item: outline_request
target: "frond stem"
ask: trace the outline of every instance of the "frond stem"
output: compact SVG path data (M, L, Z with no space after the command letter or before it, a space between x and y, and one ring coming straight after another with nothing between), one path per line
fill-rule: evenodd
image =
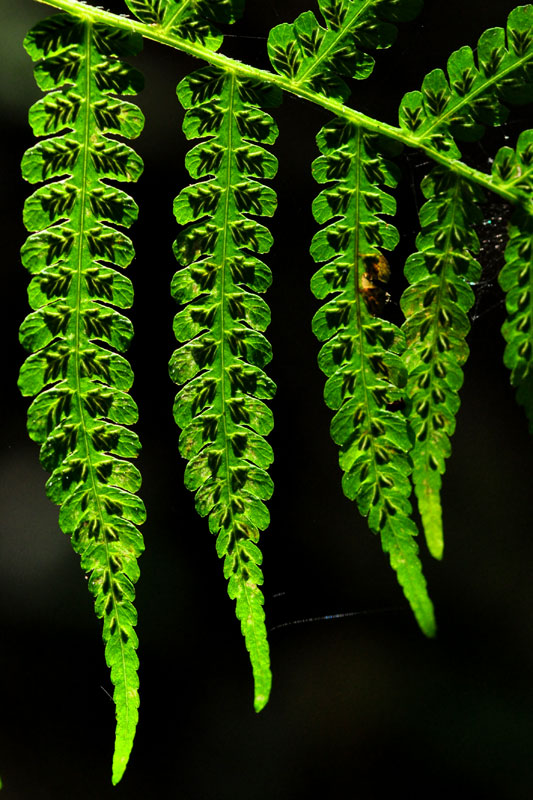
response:
M339 102L301 86L299 82L278 74L250 66L237 60L211 50L197 43L188 41L168 32L160 25L143 23L124 15L119 15L86 4L80 0L34 0L37 2L57 8L87 21L97 22L130 32L137 33L146 38L171 47L219 67L230 73L280 87L283 90L332 112L333 114L369 131L382 135L424 152L428 158L442 165L467 181L475 183L487 190L498 195L511 204L520 204L528 201L521 190L514 191L510 186L496 182L491 176L448 156L425 144L421 143L410 133L402 129L367 116Z

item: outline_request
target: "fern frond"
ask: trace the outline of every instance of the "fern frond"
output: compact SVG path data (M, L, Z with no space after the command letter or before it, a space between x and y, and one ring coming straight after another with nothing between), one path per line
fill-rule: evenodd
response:
M406 261L405 274L410 285L403 294L401 306L406 318L403 328L407 343L405 358L409 373L407 392L409 403L408 417L415 439L412 452L414 485L429 551L436 558L441 558L443 549L442 518L440 498L441 476L445 469L445 460L451 453L450 438L455 428L455 416L459 407L459 390L463 381L462 368L469 354L465 338L471 328L467 314L475 300L470 284L480 278L480 266L473 256L479 249L479 242L473 226L483 218L477 204L483 200L480 190L438 166L422 181L422 191L427 200L420 211L421 232L417 239L418 250Z
M365 51L370 48L377 49L390 47L396 36L396 27L392 22L414 18L420 9L422 0L318 0L325 27L319 23L312 11L303 12L292 24L282 23L271 30L268 41L268 52L272 65L277 72L288 77L295 83L335 99L344 100L349 96L350 90L344 79L351 77L359 79L367 78L373 70L374 59Z
M313 175L318 182L329 184L314 201L313 213L319 224L330 223L316 234L310 252L317 263L325 262L312 279L312 290L319 300L334 295L315 315L312 328L319 340L326 342L319 353L319 365L326 375L325 402L336 412L331 425L332 438L340 447L340 466L344 472L343 489L347 497L355 500L361 513L368 518L369 527L379 535L422 631L431 636L435 629L434 615L417 553L416 526L412 519L409 452L411 446L405 418L394 406L402 397L407 374L400 355L404 349L404 336L398 328L378 317L385 299L385 288L389 275L388 264L381 251L394 249L398 240L397 229L378 215L394 215L396 202L381 186L395 186L396 180L392 165L379 154L376 138L337 118L321 130L317 140L322 155L313 163Z
M178 0L125 0L126 6L142 21L160 28L167 33L175 35L186 40L199 43L212 50L216 50L220 47L223 38L214 24L219 23L232 23L243 14L244 0Z
M479 278L479 266L473 257L480 246L471 225L482 218L476 204L483 200L481 194L458 177L446 176L444 169L436 169L424 183L423 190L428 200L421 212L422 231L417 241L419 249L406 263L406 276L411 284L401 302L406 317L407 359L409 370L410 423L415 434L413 478L429 551L437 558L442 557L443 545L440 491L445 462L451 451L449 438L454 430L459 401L458 392L462 384L462 367L468 356L465 338L469 330L467 313L475 300L469 284ZM468 141L480 139L487 125L498 125L507 119L508 105L533 100L533 5L518 7L509 15L506 32L501 28L488 29L479 39L476 59L470 47L464 47L453 53L448 60L448 77L439 68L426 75L421 92L410 92L402 100L399 114L401 127L410 131L418 145L427 145L453 159L460 155L455 139Z
M442 69L435 69L424 78L421 91L413 91L406 94L401 102L399 114L400 126L414 135L413 143L428 145L454 158L460 155L454 138L472 142L482 136L486 125L500 125L508 116L508 104L529 102L533 97L533 5L515 8L508 17L507 32L502 28L490 28L479 39L475 58L472 48L465 46L451 54L447 66L448 78Z
M135 181L142 170L142 161L134 151L108 134L133 137L141 132L144 117L136 107L115 96L136 93L143 83L140 74L118 58L140 51L141 37L78 21L60 13L41 22L27 36L24 47L36 62L35 75L40 88L49 93L32 107L29 119L36 135L44 138L23 156L22 175L33 184L47 181L28 198L24 210L24 222L31 234L22 249L22 261L33 276L29 289L29 302L34 310L21 325L21 343L32 353L22 366L19 383L23 395L37 395L28 412L29 435L41 445L41 462L52 473L47 485L48 497L61 506L60 525L81 558L82 569L90 574L89 587L94 596L96 613L103 621L106 660L111 671L117 720L112 782L118 783L128 762L138 717L137 637L135 633L134 584L139 574L137 559L144 547L137 526L145 518L144 504L135 494L141 484L138 470L127 459L137 456L140 446L137 435L125 427L137 421L137 407L127 392L134 379L128 362L112 350L125 351L133 334L131 322L115 309L132 305L132 283L109 265L126 267L134 256L131 241L114 225L129 226L137 217L137 208L129 196L106 181Z
M505 265L499 275L500 286L506 294L507 318L502 327L502 333L507 343L504 355L504 362L511 371L511 383L517 390L517 399L524 408L528 419L530 430L533 434L533 208L532 196L533 186L533 130L526 130L519 135L516 151L506 146L499 150L493 164L492 172L496 181L518 188L524 197L524 205L516 209L511 220L509 232L509 241L505 251Z
M178 88L179 99L186 110L184 130L186 137L205 139L187 154L186 167L197 183L184 189L175 201L175 216L184 227L173 248L178 262L185 267L175 275L171 291L178 302L187 304L176 316L173 329L181 345L172 356L169 370L174 381L185 386L177 395L174 410L176 422L181 427L180 452L189 462L185 474L186 487L196 492L196 508L201 516L209 516L210 531L217 535L217 554L224 559L224 572L251 659L255 683L255 707L258 711L267 703L271 682L268 647L262 606L259 533L269 525L269 514L263 501L269 499L274 486L266 471L274 456L264 437L273 428L272 413L262 401L274 397L275 386L262 370L271 358L271 347L262 333L270 323L270 309L257 294L266 291L271 281L270 269L253 254L269 252L272 235L252 217L273 215L277 203L274 191L260 182L275 175L278 161L261 146L274 143L278 131L271 117L260 108L279 103L279 92L208 66L183 79Z

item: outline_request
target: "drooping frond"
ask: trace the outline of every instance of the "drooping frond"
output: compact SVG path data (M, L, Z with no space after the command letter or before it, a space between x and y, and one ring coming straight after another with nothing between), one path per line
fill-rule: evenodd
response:
M506 295L507 318L502 327L502 333L507 343L504 355L504 362L511 371L511 384L517 388L517 399L526 411L530 430L533 434L533 220L533 130L526 130L519 136L516 151L508 147L501 148L494 161L492 172L496 181L519 189L524 197L524 205L516 209L511 220L509 242L505 252L505 264L499 276L499 282Z
M260 182L276 175L277 160L261 146L273 143L278 133L272 118L260 108L278 103L278 93L209 66L190 75L178 87L178 97L187 111L184 123L185 136L204 139L187 154L186 167L197 183L184 189L174 202L177 221L184 226L175 244L176 259L184 268L176 273L172 286L173 297L186 306L175 316L174 329L178 341L183 343L173 354L170 365L171 378L184 386L176 397L174 411L176 422L181 427L180 452L189 462L185 474L186 487L196 492L196 508L201 516L209 516L210 531L217 535L217 553L224 558L224 572L250 656L255 680L255 709L260 710L268 700L271 678L261 590L261 554L257 546L260 531L267 527L270 519L264 502L272 493L272 482L266 471L274 456L264 437L273 428L272 413L262 400L273 398L275 386L262 370L271 358L271 348L263 333L270 321L269 307L257 294L266 291L271 281L270 269L254 255L268 252L273 238L253 217L273 215L277 203L274 191Z
M325 25L320 24L312 11L303 12L292 24L282 23L271 30L268 41L269 56L274 69L302 86L336 99L345 100L351 92L343 78L367 78L373 70L374 60L367 50L390 47L396 36L395 21L411 19L419 12L422 0L319 0L319 6Z
M499 125L507 118L509 104L526 102L533 99L533 5L515 8L508 17L507 32L502 28L489 28L479 39L475 58L472 49L466 46L452 53L447 64L448 78L442 69L435 69L424 78L421 91L413 91L406 94L401 103L399 117L401 126L412 134L417 143L426 144L455 158L460 154L453 137L469 141L478 140L482 135L486 125Z
M403 338L397 328L378 318L390 269L380 249L393 250L398 238L396 228L380 219L378 213L394 214L395 202L377 184L395 185L389 165L380 156L371 137L343 120L335 119L317 136L322 155L314 162L313 173L318 182L330 184L316 199L312 211L320 224L339 218L315 236L310 250L316 262L328 262L319 269L312 282L313 291L321 300L333 293L334 297L313 319L313 329L320 341L327 341L320 352L319 365L328 377L325 393L326 403L337 412L331 426L333 439L341 448L340 463L344 472L343 487L348 498L355 499L362 514L367 516L371 529L379 535L422 630L431 636L435 628L433 610L423 577L415 543L416 526L411 519L409 442L405 420L393 404L401 398L405 372L399 355L403 349ZM325 26L320 25L312 11L301 14L293 24L281 24L272 30L268 42L269 57L275 69L298 86L344 101L350 93L346 78L364 79L371 74L375 60L366 51L390 46L396 37L395 22L416 16L421 4L416 1L346 0L318 0Z
M158 26L167 33L171 33L184 39L199 43L215 51L220 47L223 38L216 27L216 23L231 23L241 16L244 5L244 0L125 0L126 5L140 20L154 26Z
M463 381L462 366L469 355L465 339L470 327L467 314L474 301L474 294L469 284L479 279L480 267L472 254L479 250L479 242L473 226L482 219L477 203L483 199L478 189L438 166L423 180L422 189L427 201L420 210L421 231L417 238L418 251L408 258L404 272L410 285L403 294L401 306L406 318L403 328L407 343L405 359L409 374L407 387L408 417L415 439L411 455L413 463L413 479L428 548L434 557L441 558L443 549L442 518L440 498L441 476L445 469L445 460L451 453L450 438L455 428L455 416L459 407L459 390Z
M137 456L140 447L137 435L124 426L136 422L138 409L128 393L133 377L129 363L114 351L126 350L133 333L130 321L115 309L132 306L132 285L114 266L127 267L134 255L131 242L116 226L129 226L137 217L137 208L129 196L107 181L135 181L142 170L142 162L132 149L109 134L135 138L143 127L143 117L138 108L116 96L135 94L143 84L141 76L119 58L140 51L140 38L115 30L77 21L63 14L44 20L28 34L24 46L37 63L35 75L40 88L49 93L31 108L30 121L36 136L45 137L25 154L22 164L23 176L32 183L46 182L25 202L24 223L31 233L22 250L22 261L33 276L28 295L33 310L21 327L21 342L32 353L21 368L19 384L23 395L37 395L28 412L29 435L41 445L41 462L52 474L47 484L47 495L61 506L60 524L80 556L83 570L90 575L89 587L95 598L96 614L103 619L106 660L111 671L117 720L112 782L120 781L132 746L138 715L137 638L135 633L134 584L139 574L137 559L144 546L136 525L144 521L144 504L135 494L140 485L140 473L127 459Z
M312 242L311 253L315 261L323 264L312 279L312 290L319 299L333 296L314 316L313 329L319 340L326 342L320 351L319 365L328 377L325 389L325 403L336 412L331 425L332 438L340 447L340 466L344 472L343 488L346 495L355 501L373 531L380 534L383 548L388 554L421 629L430 636L435 628L432 604L428 596L415 542L416 526L411 518L409 440L406 421L396 406L402 400L406 374L400 355L404 349L404 337L399 329L379 317L385 298L389 267L382 250L392 251L398 240L398 230L379 216L395 214L395 201L382 187L395 185L395 177L390 164L380 155L375 139L354 126L336 119L319 133L318 144L322 155L312 164L315 180L328 185L314 201L313 213L319 224L330 223L316 234Z
M429 549L436 558L442 557L443 544L440 490L445 461L451 451L449 437L453 434L459 402L458 392L462 383L462 367L468 355L465 339L469 329L467 314L473 303L473 294L468 284L479 276L479 266L472 255L480 246L471 226L481 219L477 204L484 198L456 177L447 176L440 168L424 182L423 190L428 200L421 212L422 231L417 241L419 249L406 263L406 275L411 285L404 295L401 305L406 315L407 356L409 371L410 422L415 435L413 480ZM410 92L403 98L399 112L400 126L409 131L415 144L429 146L453 159L460 155L456 140L477 140L483 135L486 125L499 125L508 117L508 105L533 100L533 6L521 6L508 16L507 30L495 28L485 31L479 40L475 58L471 47L462 47L450 56L447 67L448 76L440 69L433 70L424 80L421 92Z

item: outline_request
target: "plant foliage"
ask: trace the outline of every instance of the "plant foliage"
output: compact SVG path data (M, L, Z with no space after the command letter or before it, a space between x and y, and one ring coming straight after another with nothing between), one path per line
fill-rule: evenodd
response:
M505 265L499 276L500 285L506 294L507 319L502 328L502 332L507 344L504 355L504 362L511 372L511 382L517 389L517 399L526 411L530 430L533 434L533 277L532 272L533 246L533 223L531 198L533 186L533 130L523 131L519 137L516 150L505 146L499 150L493 164L493 174L498 181L505 185L517 187L524 198L525 206L517 208L510 224L508 245L505 251Z
M255 708L260 711L269 697L271 680L262 595L258 587L262 583L261 554L257 546L260 531L269 525L269 513L263 501L270 498L274 486L266 471L273 459L272 450L263 437L273 429L272 413L263 401L274 396L275 386L262 369L272 358L271 346L263 334L270 322L270 311L260 294L272 283L270 269L254 255L268 252L273 241L269 231L253 217L273 215L276 207L276 193L259 181L275 176L278 161L260 145L274 143L278 132L272 118L259 106L277 104L278 92L265 91L259 84L208 67L194 72L178 86L178 98L187 110L183 130L187 138L204 137L187 155L186 164L193 179L208 178L184 189L176 199L174 208L177 221L184 226L173 248L177 259L184 268L175 275L171 290L176 300L187 305L175 316L174 331L178 342L186 342L171 356L170 373L174 381L185 385L175 398L174 417L181 428L180 453L190 461L185 472L185 485L196 493L196 508L201 516L209 516L209 529L217 535L217 554L224 559L224 571L250 655L255 679Z
M393 186L395 181L390 167L376 149L376 142L362 131L335 119L332 124L323 128L317 140L323 155L314 162L313 173L317 181L329 185L316 199L313 208L315 219L320 223L334 221L315 235L310 252L316 262L326 262L313 277L312 289L319 299L334 295L315 315L312 328L319 339L326 342L319 353L319 365L328 377L325 389L325 401L336 413L331 425L331 435L340 448L340 466L344 472L343 487L345 494L356 502L374 532L380 533L384 551L389 553L392 565L422 629L431 636L434 632L435 623L414 539L418 531L412 519L409 451L411 447L406 420L392 408L402 398L407 373L399 355L405 350L404 337L397 327L377 316L382 307L390 268L380 249L392 250L399 239L396 228L378 216L379 212L390 215L395 211L395 202L378 184Z
M480 268L474 257L479 248L477 236L472 227L483 219L478 206L485 197L476 186L464 181L445 168L434 168L424 181L422 189L427 200L420 213L421 232L417 240L418 251L407 260L404 273L410 284L402 299L408 347L406 361L409 371L409 422L415 438L411 455L414 465L413 480L429 550L437 558L442 557L443 541L440 490L444 461L450 454L450 437L454 430L459 401L458 393L463 380L461 368L469 355L465 339L469 329L468 312L475 301L471 286L480 276ZM414 134L416 139L453 158L461 156L456 139L469 141L482 138L486 125L500 124L507 118L509 102L525 102L533 97L533 14L531 6L523 6L509 14L507 29L491 28L480 37L477 49L477 65L471 47L462 47L448 59L448 80L441 69L432 70L423 81L421 92L410 92L403 98L400 108L400 124Z
M233 23L243 12L244 0L178 0L124 0L127 7L141 21L155 26L159 29L180 38L201 44L212 50L217 50L220 46L223 38L216 26L219 23Z
M52 473L47 485L48 497L61 506L60 524L80 556L82 569L90 575L89 587L95 598L96 615L103 618L103 634L117 712L116 746L113 767L113 782L119 781L128 760L138 716L137 638L135 633L134 584L139 574L137 559L144 546L137 526L146 517L143 503L136 495L140 485L140 473L128 460L139 454L139 437L127 427L137 420L137 409L128 392L134 378L128 362L114 351L125 351L133 335L130 321L115 309L132 306L132 283L113 267L126 267L134 256L131 241L114 226L129 226L137 217L137 207L128 195L107 181L135 181L143 169L141 159L127 146L108 135L133 136L140 134L144 120L138 108L116 97L137 92L143 79L119 57L139 51L140 38L97 25L92 26L59 14L37 25L25 40L26 50L38 63L35 73L38 84L48 94L31 109L30 120L35 134L45 138L25 154L22 164L23 177L33 183L48 181L29 197L24 208L24 223L32 233L22 249L22 261L33 276L28 292L33 311L22 324L20 333L22 345L32 353L21 368L19 383L23 395L37 395L28 412L29 435L41 445L41 463Z
M442 518L439 495L445 458L450 455L450 439L455 427L455 416L459 407L458 393L463 381L461 366L469 356L465 339L470 327L467 314L475 301L471 285L480 278L481 268L473 256L479 249L479 242L472 224L480 221L481 214L475 202L481 200L479 189L436 166L424 180L422 190L427 200L420 212L421 231L417 239L418 250L406 261L405 274L410 284L402 298L402 309L406 318L404 329L407 341L406 362L409 372L407 391L409 399L409 422L415 438L411 454L414 465L413 480L429 549L434 557L441 558L443 549Z
M313 11L303 12L293 24L284 23L272 29L268 41L268 50L271 63L276 71L289 77L295 84L343 101L351 94L345 78L365 79L371 74L375 60L366 50L389 47L394 41L397 31L393 21L404 20L414 17L421 8L420 0L376 0L370 2L347 0L321 0L318 5L326 26L319 24Z
M139 440L129 428L138 414L129 392L134 376L122 353L131 341L132 323L118 311L132 306L132 285L119 271L133 259L132 244L123 231L137 218L136 204L113 182L137 180L143 162L122 139L139 136L144 121L139 109L122 98L140 90L143 78L122 59L139 51L143 37L177 48L207 62L179 83L178 98L185 110L184 136L197 141L185 158L193 184L182 189L173 206L180 229L173 249L180 268L172 281L172 295L181 306L173 322L178 346L170 361L170 376L180 387L174 405L187 488L194 492L197 511L208 519L253 667L256 711L268 701L271 677L263 604L259 535L270 523L266 504L274 489L267 470L274 456L265 438L274 425L268 402L276 388L264 370L273 355L265 334L271 314L262 295L271 284L271 270L262 260L273 240L259 217L271 217L277 205L274 190L265 183L276 175L276 123L266 110L280 105L282 89L322 106L334 115L316 135L320 154L311 169L321 189L311 208L319 228L310 246L317 268L310 287L322 304L311 323L320 342L319 365L326 376L324 399L334 413L330 433L339 450L343 489L378 536L423 633L434 635L435 621L416 544L417 525L410 499L413 489L430 554L441 559L443 542L440 490L459 404L474 283L479 279L477 226L488 190L515 205L500 283L506 295L505 361L533 431L533 203L533 131L522 132L515 149L504 147L496 155L489 175L461 161L460 142L480 140L487 127L505 122L511 106L533 100L533 5L520 6L509 15L506 29L493 27L482 34L475 52L466 46L451 54L446 71L435 69L400 102L398 127L384 124L347 106L351 79L365 80L372 72L375 52L394 43L397 22L411 19L420 9L420 0L319 0L320 22L311 10L269 32L267 50L274 71L260 70L219 54L223 39L218 26L234 22L243 12L243 0L124 0L135 21L74 0L41 0L67 12L46 19L29 33L24 45L36 63L36 81L46 94L29 112L38 143L23 156L24 179L42 184L26 202L23 219L31 234L22 250L22 261L32 275L28 296L33 310L21 327L21 342L31 352L20 373L21 393L35 397L28 414L29 435L41 445L41 463L51 473L46 492L61 507L60 524L80 556L103 628L117 714L113 782L120 780L133 743L138 707L134 590L143 543L136 526L144 520L139 473L129 460L139 453ZM419 150L435 163L420 185L424 197L415 252L406 260L402 328L387 320L388 255L398 243L393 192L400 175L397 159L404 144Z

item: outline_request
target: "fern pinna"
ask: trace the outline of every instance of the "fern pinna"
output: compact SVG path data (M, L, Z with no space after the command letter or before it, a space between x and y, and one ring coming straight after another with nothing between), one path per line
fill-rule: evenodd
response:
M340 120L335 120L321 131L317 140L322 154L313 165L315 180L328 185L315 200L312 212L319 223L332 222L315 235L311 249L315 262L326 262L313 277L312 289L319 299L334 295L315 315L312 328L319 339L326 342L319 354L319 365L328 377L325 389L326 404L337 412L331 424L331 435L340 448L340 466L344 472L343 489L348 498L356 500L360 512L367 517L370 529L380 534L383 548L388 554L421 628L429 635L434 633L435 625L432 604L428 597L414 538L417 533L409 500L411 494L409 452L411 446L405 419L393 409L402 398L407 374L400 357L405 347L401 330L378 316L385 298L385 285L389 276L389 266L380 249L392 250L399 240L396 228L378 216L378 212L390 215L395 211L395 202L378 184L394 186L395 180L389 165L379 154L374 140L362 131Z
M351 94L346 80L351 78L362 79L369 77L374 67L374 59L366 50L389 47L393 43L397 32L394 22L413 18L421 8L422 0L319 0L319 8L325 24L321 25L312 11L303 12L292 24L284 23L273 28L268 38L268 52L272 65L276 71L290 79L297 92L304 94L306 89L319 93L326 97L344 100Z
M410 497L413 486L430 553L440 559L443 549L440 487L458 410L474 284L480 273L476 232L487 189L515 206L500 284L506 294L505 361L533 429L533 207L533 132L524 131L515 147L498 151L489 175L462 162L459 142L481 139L486 127L506 120L509 105L533 100L533 6L521 6L510 14L506 27L485 31L475 52L466 46L451 54L446 71L435 69L400 102L398 127L379 122L347 106L351 80L370 77L374 61L369 52L392 45L398 23L416 15L420 0L319 0L321 22L311 10L269 32L267 49L274 72L257 69L218 53L223 38L216 25L233 22L243 13L243 0L124 0L136 20L73 0L41 0L72 14L55 16L35 28L25 41L45 96L32 108L29 119L40 142L23 156L23 177L42 186L26 202L24 220L31 233L21 255L33 277L28 291L33 312L21 326L21 341L32 352L19 375L22 393L37 396L29 411L29 433L41 446L41 461L52 473L47 485L49 497L61 506L60 523L79 554L104 625L106 655L115 689L117 724L113 782L120 780L131 748L138 709L134 590L142 541L136 525L144 520L139 474L129 460L140 450L137 437L127 428L138 416L129 392L132 370L121 355L132 337L131 323L116 310L132 305L132 284L116 270L133 260L132 243L120 229L133 223L138 210L130 197L107 181L135 181L142 169L141 159L117 137L137 137L144 121L139 110L123 98L141 87L140 75L120 59L139 51L142 36L170 46L207 62L178 85L178 98L185 110L184 135L197 141L185 158L193 184L181 190L173 207L180 230L173 250L180 267L172 282L172 294L181 306L173 321L178 346L170 361L170 376L180 387L174 405L181 453L186 460L185 481L213 534L252 664L257 711L268 701L271 677L263 604L259 533L270 524L266 504L274 488L267 471L274 454L265 439L274 424L267 404L276 388L264 371L273 354L265 335L271 313L260 295L268 289L272 274L260 257L269 251L273 238L258 218L273 215L277 196L264 182L275 177L278 162L270 150L278 130L266 109L279 105L282 90L319 105L334 115L316 137L320 154L311 167L321 190L311 207L320 229L312 240L311 255L317 265L310 287L322 304L311 324L322 344L318 363L326 375L325 401L334 412L330 433L339 447L343 489L379 536L422 631L432 636L436 624L420 563ZM400 238L393 223L400 145L416 148L435 164L420 185L424 197L415 252L406 260L401 329L385 319L390 254Z
M157 28L157 30L187 41L200 43L207 48L214 51L218 49L222 43L223 36L215 25L221 23L232 23L243 13L244 0L177 0L124 0L127 7L141 21Z
M209 516L209 528L217 537L217 554L224 559L224 573L251 660L254 678L254 707L260 711L268 700L271 684L270 662L263 608L261 554L257 544L260 532L269 525L269 514L264 502L272 495L272 481L266 471L274 456L264 437L273 427L272 413L262 401L274 397L275 385L261 369L271 360L271 347L262 333L271 321L268 306L257 294L264 292L272 282L269 268L252 254L268 252L273 240L268 230L249 216L272 216L276 207L275 191L255 180L275 177L278 161L259 144L273 144L278 132L272 118L259 107L280 104L280 90L209 66L190 75L178 86L178 97L186 112L183 129L186 137L206 140L189 151L185 164L192 178L205 179L182 191L174 203L175 219L185 226L173 248L181 269L172 282L172 296L186 307L175 316L174 332L181 345L170 360L170 375L177 384L185 384L174 402L174 418L182 430L179 445L181 455L189 461L185 474L185 485L196 493L196 508L201 516ZM242 0L217 0L195 3L172 0L125 0L129 8L141 20L174 37L183 37L215 51L223 40L214 23L232 23L243 12Z
M318 299L334 296L315 316L312 329L321 341L327 340L319 355L319 365L328 377L325 392L326 403L337 412L331 424L331 435L340 448L340 465L344 472L343 489L348 498L356 500L372 531L380 534L383 548L388 555L422 630L430 636L436 630L433 609L422 573L416 542L417 529L412 517L408 426L400 411L393 410L402 393L407 375L399 355L404 349L402 334L395 326L379 318L389 267L381 250L393 250L399 238L396 229L377 215L395 213L395 202L379 185L396 185L390 165L380 155L378 141L363 130L337 117L319 133L317 141L323 155L313 163L314 179L329 186L316 199L312 209L316 220L321 224L335 220L315 236L310 252L317 263L326 262L313 277L312 288ZM273 66L298 84L343 100L350 94L345 77L366 78L372 72L374 61L365 49L389 47L397 31L389 20L407 18L418 11L418 2L371 3L327 0L319 5L326 25L321 27L312 12L304 12L292 26L287 24L276 27L269 36L269 53Z
M32 312L21 326L21 342L32 353L21 368L19 384L23 395L37 395L28 412L29 435L41 445L41 462L52 474L47 484L47 495L61 506L60 524L81 559L82 569L90 575L89 588L94 595L97 615L102 618L106 658L113 682L117 721L113 782L119 781L129 757L138 717L137 637L135 631L134 584L139 574L137 559L144 545L136 525L144 521L144 504L135 494L141 485L139 472L127 459L137 456L140 447L137 435L124 426L136 422L138 409L128 393L134 377L127 361L113 350L125 351L132 337L132 323L115 309L132 306L132 283L113 267L127 267L134 255L131 242L115 225L129 226L137 217L137 208L129 196L106 181L135 181L143 169L141 159L126 145L108 135L138 136L144 123L139 109L115 96L136 93L141 86L141 76L119 58L139 51L140 38L115 30L57 15L36 26L25 40L26 50L38 62L35 73L39 87L49 93L32 107L30 119L35 135L48 137L25 153L22 165L23 176L32 183L48 181L26 200L23 222L32 233L22 249L22 262L34 276L28 289Z
M417 240L419 251L406 260L405 273L410 285L402 297L402 309L406 317L404 328L408 344L406 361L409 371L409 420L415 439L411 455L414 463L413 480L428 547L433 556L441 558L443 549L442 516L440 498L441 475L445 470L444 461L450 454L450 437L454 429L462 377L461 367L468 355L465 337L469 329L468 312L475 300L470 284L479 279L480 268L473 256L480 246L472 226L483 220L478 205L484 201L483 193L470 182L466 182L446 163L446 167L436 169L423 181L422 190L428 200L420 211L421 232ZM451 54L447 65L448 79L442 69L435 69L424 78L421 91L409 92L402 100L399 112L400 125L410 133L418 144L450 159L460 158L460 151L456 140L474 141L482 137L487 125L496 125L506 119L510 102L525 102L533 97L533 7L525 6L516 9L509 15L506 32L501 28L489 29L479 38L476 61L471 47L463 47ZM501 176L497 169L505 160L502 152L495 164L495 188L502 188L505 182L505 169ZM513 370L513 382L518 374L509 344L506 359ZM503 288L512 288L507 276L514 274L508 268L503 274ZM504 335L509 339L513 326L512 321L504 326ZM528 187L514 176L509 186ZM507 308L515 317L512 293ZM521 331L529 339L531 330L527 327Z
M217 535L217 553L224 558L224 572L251 659L255 683L255 709L260 710L268 699L271 680L261 586L261 554L257 546L259 531L266 528L270 519L264 503L272 493L272 482L266 471L273 459L272 450L263 437L273 428L272 413L262 400L273 398L275 386L262 369L271 359L271 348L263 333L270 321L269 308L258 294L265 291L272 280L269 268L254 255L268 252L273 240L268 230L249 215L272 216L276 207L275 191L258 181L274 177L278 161L260 145L274 143L278 132L272 118L259 107L278 103L278 93L208 66L185 79L178 88L178 97L187 111L183 127L187 138L205 138L188 153L186 164L192 178L205 179L183 190L173 205L178 223L185 225L173 248L178 262L186 266L173 277L172 293L179 302L188 304L175 316L174 329L177 340L185 343L171 356L170 373L174 381L186 384L176 397L173 415L181 428L180 453L190 461L185 472L185 485L196 493L196 507L201 516L209 515L209 529Z
M505 146L499 150L493 164L492 171L496 180L504 185L516 187L524 197L526 208L517 208L511 220L508 245L505 251L505 264L499 276L499 282L506 295L507 318L501 330L506 341L504 362L511 371L511 384L517 388L517 399L524 408L528 419L530 432L533 432L533 275L532 271L533 255L533 210L531 202L531 194L533 190L533 131L527 129L519 137L516 150Z
M441 558L443 549L442 516L439 495L445 458L450 455L450 438L455 428L455 416L459 407L459 390L463 382L462 365L468 357L468 348L465 341L470 325L467 313L475 302L471 285L480 278L481 267L472 255L479 250L479 242L472 224L481 220L481 213L475 202L481 199L479 189L437 166L423 181L422 188L427 200L420 212L421 232L416 240L420 250L408 258L405 267L405 275L410 285L403 294L401 305L406 318L404 328L407 344L405 360L409 373L407 392L409 399L409 421L415 438L411 455L414 463L413 479L429 551L434 557Z

